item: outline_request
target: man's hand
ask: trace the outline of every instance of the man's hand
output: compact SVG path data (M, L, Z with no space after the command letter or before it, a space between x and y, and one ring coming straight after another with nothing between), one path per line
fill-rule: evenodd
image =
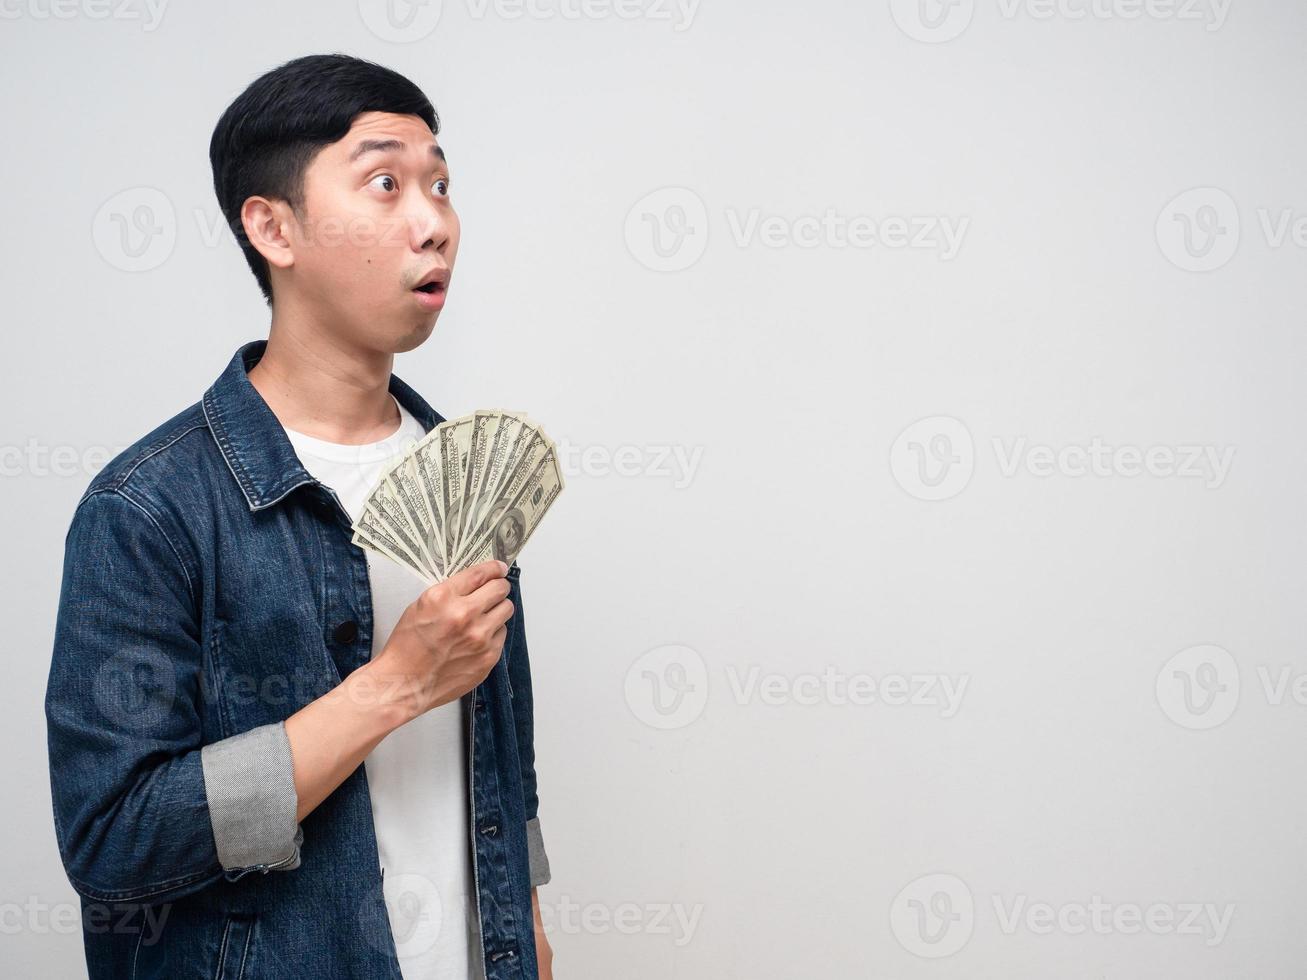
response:
M537 886L531 889L531 897L534 923L535 941L538 964L538 980L553 980L553 972L552 968L553 952L545 933L540 912Z
M405 609L382 650L368 667L373 677L400 696L410 719L462 696L484 681L501 655L507 633L506 624L515 611L512 602L506 598L511 590L506 575L508 567L503 561L489 560L470 567L427 589Z
M501 655L507 632L505 624L513 613L506 576L508 566L496 559L476 564L425 590L403 613L379 655L350 673L342 683L288 718L284 726L291 750L297 799L297 823L315 809L365 758L388 733L434 707L453 701L473 689L486 678Z

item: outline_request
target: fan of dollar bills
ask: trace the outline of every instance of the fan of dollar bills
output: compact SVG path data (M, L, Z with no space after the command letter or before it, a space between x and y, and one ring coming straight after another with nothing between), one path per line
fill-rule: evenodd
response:
M387 556L433 584L477 563L494 558L512 563L564 485L554 443L523 414L498 410L482 410L438 424L378 480L353 526L353 543Z

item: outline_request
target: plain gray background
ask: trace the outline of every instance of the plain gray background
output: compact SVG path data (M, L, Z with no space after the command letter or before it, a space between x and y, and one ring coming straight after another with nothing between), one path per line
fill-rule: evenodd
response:
M82 976L76 905L53 843L42 708L65 534L74 503L103 459L198 398L244 341L266 336L267 310L214 202L206 146L219 113L253 77L299 54L340 50L387 64L421 84L441 113L463 236L451 298L432 339L395 366L446 417L496 405L527 410L563 448L567 489L523 555L523 590L535 676L540 811L554 877L541 891L560 978L1285 978L1301 976L1304 716L1303 420L1307 7L1275 0L921 0L825 3L451 0L408 10L380 3L222 4L9 0L3 4L5 380L1 458L6 507L6 831L0 838L0 956L6 976Z

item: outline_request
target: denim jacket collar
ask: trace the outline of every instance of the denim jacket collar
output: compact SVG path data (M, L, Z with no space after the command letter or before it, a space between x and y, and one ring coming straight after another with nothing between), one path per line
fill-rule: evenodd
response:
M302 466L281 423L247 377L247 373L263 355L268 340L262 339L246 343L236 351L226 369L204 394L202 406L210 430L251 511L257 511L277 503L296 487L318 481ZM415 390L392 373L389 382L389 390L400 404L417 418L428 433L442 419Z

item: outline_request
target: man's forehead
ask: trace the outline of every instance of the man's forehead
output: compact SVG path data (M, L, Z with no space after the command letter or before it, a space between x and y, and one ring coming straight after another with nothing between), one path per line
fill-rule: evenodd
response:
M391 113L371 112L357 117L348 133L338 142L336 149L350 163L369 155L387 152L409 153L415 150L443 161L447 158L427 125L419 116L401 115Z
M354 161L371 154L398 152L402 153L406 152L411 148L404 141L393 137L361 138L349 152L349 162ZM443 149L433 142L426 144L431 157L445 161L445 156Z

